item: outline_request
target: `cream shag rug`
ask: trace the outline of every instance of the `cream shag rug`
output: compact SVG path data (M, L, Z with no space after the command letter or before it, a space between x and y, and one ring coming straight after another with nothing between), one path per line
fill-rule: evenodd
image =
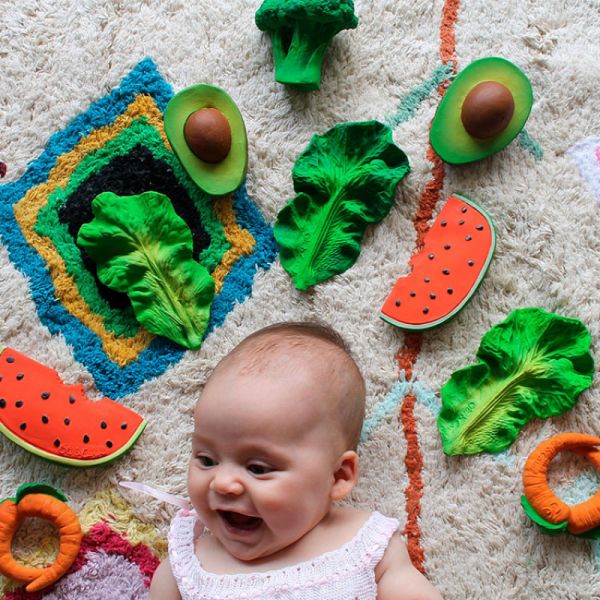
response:
M67 383L83 382L92 397L106 394L141 413L150 423L132 453L109 467L80 471L48 464L0 437L0 497L10 496L22 482L47 481L66 491L86 530L86 545L73 572L43 597L56 599L143 598L158 557L165 555L164 537L171 508L117 487L120 479L144 482L183 496L192 410L206 376L218 360L247 334L274 321L318 317L334 325L351 343L368 382L368 417L361 446L362 478L352 500L356 505L398 517L406 528L413 558L448 599L600 599L600 544L566 536L542 536L520 510L521 474L526 456L545 438L565 430L599 434L600 396L597 385L582 395L576 407L560 417L528 424L510 449L499 456L445 457L436 425L440 388L454 370L472 363L482 335L516 308L534 306L582 320L591 331L596 362L600 362L600 238L598 227L600 193L600 63L600 6L597 0L526 2L511 0L357 0L358 29L340 34L328 52L319 93L295 93L274 82L270 41L253 24L258 1L109 0L0 1L0 159L8 168L0 190L0 341L57 370ZM221 86L235 99L245 119L249 140L249 169L246 183L223 213L213 209L210 223L197 226L227 232L238 252L226 260L215 249L214 265L222 261L222 291L205 344L196 353L147 341L122 314L123 307L102 298L74 263L70 280L60 256L74 242L60 239L85 192L133 178L135 185L177 186L177 170L160 137L164 106L173 93L200 81ZM291 167L312 136L340 123L372 119L384 120L394 128L394 140L408 155L412 171L400 185L390 216L366 233L361 255L353 268L305 294L296 291L277 260L270 227L281 207L293 196ZM498 237L496 254L484 283L457 319L419 338L409 337L376 317L396 278L406 273L416 245L418 213L430 223L452 191L478 201L494 219ZM530 77L536 99L525 132L497 156L461 168L443 165L428 149L428 130L445 80L477 58L493 55L510 59ZM570 504L596 493L600 478L572 457L558 461L551 482ZM45 560L56 544L49 529L31 527L20 535L19 553L34 563ZM7 600L35 597L13 590L0 577L0 590ZM81 163L98 148L108 147L104 163ZM126 110L138 99L135 115L146 118L135 123ZM97 321L114 319L102 329Z

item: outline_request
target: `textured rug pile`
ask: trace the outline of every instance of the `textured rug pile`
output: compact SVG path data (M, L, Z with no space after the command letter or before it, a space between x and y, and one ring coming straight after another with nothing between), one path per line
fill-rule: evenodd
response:
M144 415L149 425L131 453L108 467L73 471L37 459L1 436L0 497L10 497L21 483L45 480L66 492L86 531L81 552L69 575L43 593L29 594L0 577L2 600L144 599L154 569L165 553L165 534L173 508L118 486L119 481L132 479L184 497L192 410L206 377L220 358L249 333L274 321L319 318L333 325L350 342L368 383L368 411L360 447L361 480L351 499L355 505L400 518L412 559L448 599L600 599L600 543L567 536L543 537L520 509L522 467L530 451L556 432L578 431L600 435L600 393L596 382L564 416L528 424L506 453L446 458L436 425L441 387L455 370L473 363L482 335L518 307L536 307L581 320L591 332L596 363L600 363L600 96L600 8L596 0L530 2L454 0L356 0L359 27L338 35L327 54L320 92L290 91L274 81L270 40L253 25L259 1L106 0L0 2L0 341L57 370L66 383L83 383L90 397L108 396ZM295 159L313 137L339 123L377 119L392 127L394 140L408 155L412 171L401 183L390 215L367 231L359 258L352 268L305 293L297 292L279 262L272 226L278 212L293 195L291 172ZM90 216L89 201L103 190L132 195L151 189L198 208L189 218L196 249L215 278L217 290L206 340L199 351L188 351L142 330L122 297L102 287L75 244L76 231ZM408 273L408 264L447 197L454 191L475 200L493 217L497 232L497 249L488 274L478 292L455 319L428 333L407 335L378 318L378 312L397 278ZM487 160L457 168L443 163L428 146L428 130L440 99L454 75L476 58L499 55L517 64L531 79L535 100L526 128L510 146ZM194 83L209 83L227 89L244 116L249 140L249 168L245 184L224 203L203 201L174 156L164 135L163 112L173 94ZM553 466L550 483L570 505L596 494L600 477L583 462L566 456ZM18 535L16 555L33 565L46 562L58 545L50 528L33 524Z

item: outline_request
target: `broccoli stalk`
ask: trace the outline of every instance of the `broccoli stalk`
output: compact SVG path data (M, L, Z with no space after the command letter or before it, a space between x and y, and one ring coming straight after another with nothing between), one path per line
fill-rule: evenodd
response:
M331 40L339 31L357 27L358 20L354 13L353 0L265 0L257 12L255 18L257 26L262 30L271 34L275 68L275 78L278 82L296 87L303 90L319 90L322 64L328 46Z

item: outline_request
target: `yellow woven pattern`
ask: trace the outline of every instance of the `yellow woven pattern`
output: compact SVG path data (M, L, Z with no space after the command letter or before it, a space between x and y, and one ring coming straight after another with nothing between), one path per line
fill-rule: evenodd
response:
M96 523L103 521L112 529L127 538L133 546L139 543L146 545L153 553L161 558L167 555L167 541L161 537L155 527L140 520L127 502L116 492L111 487L98 493L87 502L78 514L84 534Z
M215 293L219 293L222 287L224 279L238 259L242 256L247 256L251 254L257 242L248 230L240 228L237 222L233 207L233 196L229 195L213 202L212 205L213 210L223 225L225 237L231 245L230 249L224 253L220 263L213 271L212 275L215 281Z

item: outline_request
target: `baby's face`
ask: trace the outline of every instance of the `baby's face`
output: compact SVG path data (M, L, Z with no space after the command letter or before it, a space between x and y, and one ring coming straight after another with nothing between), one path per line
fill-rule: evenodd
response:
M319 408L327 399L326 385L316 384L302 369L285 375L259 374L238 375L224 372L214 375L208 383L195 410L195 427L188 476L188 490L191 501L201 520L231 555L241 560L250 561L271 555L294 543L317 524L327 513L331 504L331 490L338 461L341 454L339 439Z

